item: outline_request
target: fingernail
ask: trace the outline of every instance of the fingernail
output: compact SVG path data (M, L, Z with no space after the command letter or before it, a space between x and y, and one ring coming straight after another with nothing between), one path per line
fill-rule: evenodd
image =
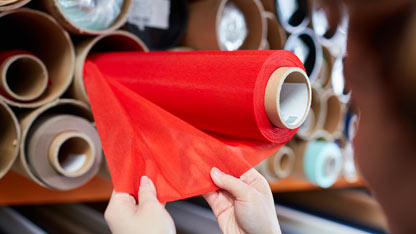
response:
M225 174L217 168L215 167L213 167L211 172L213 176L214 176L218 178L222 176L223 175Z
M146 176L142 176L140 182L140 187L147 187L151 185L151 183L150 179Z

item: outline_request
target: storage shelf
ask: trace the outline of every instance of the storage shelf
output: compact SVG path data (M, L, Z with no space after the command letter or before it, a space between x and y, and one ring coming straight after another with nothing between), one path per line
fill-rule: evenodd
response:
M39 185L29 179L10 170L0 181L0 205L8 205L31 204L52 203L75 202L102 201L108 200L112 192L112 185L109 181L97 176L85 185L76 189L65 191L50 190Z
M49 203L78 202L103 201L108 200L111 195L112 190L112 186L111 182L101 177L95 177L87 184L79 188L68 191L56 191L45 188L28 179L12 171L0 180L0 205L40 204ZM273 192L280 192L301 191L322 189L317 186L313 185L306 181L291 179L293 178L288 178L276 182L270 183ZM364 186L364 182L360 181L354 183L350 183L342 179L341 179L331 188L354 187Z
M287 192L302 191L315 190L319 190L324 189L320 187L312 184L307 181L290 178L286 178L275 182L271 182L270 185L272 192L278 193L279 192ZM362 187L366 186L364 182L360 179L355 182L349 182L346 180L342 178L340 178L334 185L329 188L339 188L358 187Z

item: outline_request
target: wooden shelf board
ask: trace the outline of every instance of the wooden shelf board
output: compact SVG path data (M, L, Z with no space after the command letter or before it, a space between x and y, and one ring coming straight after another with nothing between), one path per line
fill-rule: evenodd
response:
M324 189L320 187L315 185L314 185L307 181L290 178L287 178L274 182L269 183L272 191L273 192L277 193L278 192L291 192L298 191L315 190ZM355 182L349 182L344 179L341 178L332 186L329 188L335 188L356 187L364 187L365 183L361 180L360 179Z
M100 177L95 177L85 185L73 190L63 191L50 190L37 184L29 179L12 171L6 174L0 181L0 205L38 204L47 203L72 202L103 201L108 200L111 195L112 190L112 186L111 182Z
M55 203L76 202L105 201L110 198L112 190L112 186L111 182L101 177L96 176L87 184L77 189L66 191L58 191L45 188L28 179L12 171L0 180L0 205L12 205L35 204ZM321 189L320 187L313 185L306 181L287 178L269 184L273 192L286 192L297 191L316 190ZM364 183L360 180L354 183L348 182L340 178L331 188L354 187L359 187L364 186Z

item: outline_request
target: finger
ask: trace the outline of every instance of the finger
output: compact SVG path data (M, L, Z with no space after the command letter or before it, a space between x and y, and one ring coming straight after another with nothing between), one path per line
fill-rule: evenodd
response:
M270 193L271 192L270 187L267 181L258 171L253 168L252 168L242 175L240 178L243 182L254 188L258 191L264 194L266 193Z
M105 217L107 221L113 221L114 219L121 218L125 217L125 215L130 215L134 213L137 208L136 202L133 196L129 195L131 194L123 193L113 192L108 205L105 212Z
M242 200L246 199L250 190L250 187L245 183L239 179L234 177L230 175L225 174L219 170L220 169L214 167L211 171L211 177L215 185L224 190L228 192L232 195L238 200Z
M223 211L227 209L233 205L234 201L234 199L224 191L214 191L202 195L206 201L207 201L211 208L215 216L218 217L219 214L223 213Z
M140 182L140 186L138 196L139 207L143 206L147 204L157 203L160 204L157 198L156 190L154 185L152 181L146 176L142 176Z

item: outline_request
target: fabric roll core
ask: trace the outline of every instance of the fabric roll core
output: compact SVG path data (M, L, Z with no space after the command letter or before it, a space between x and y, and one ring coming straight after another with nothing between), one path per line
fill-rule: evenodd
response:
M288 147L283 147L277 151L272 157L272 158L268 160L268 167L269 171L279 178L284 178L288 176L292 171L294 166L295 158L294 152Z
M282 67L273 72L267 84L265 94L265 107L266 113L271 123L277 127L293 129L298 128L304 121L309 111L311 100L311 90L309 81L307 75L302 69L294 67Z
M0 67L1 76L0 85L10 97L20 101L31 101L41 96L46 90L48 82L48 73L46 67L40 59L32 55L26 54L17 54L19 55L10 56Z
M80 176L86 173L93 166L95 151L94 144L90 138L86 134L71 131L62 133L55 138L52 142L49 149L49 159L53 167L60 173L68 177L75 177Z

